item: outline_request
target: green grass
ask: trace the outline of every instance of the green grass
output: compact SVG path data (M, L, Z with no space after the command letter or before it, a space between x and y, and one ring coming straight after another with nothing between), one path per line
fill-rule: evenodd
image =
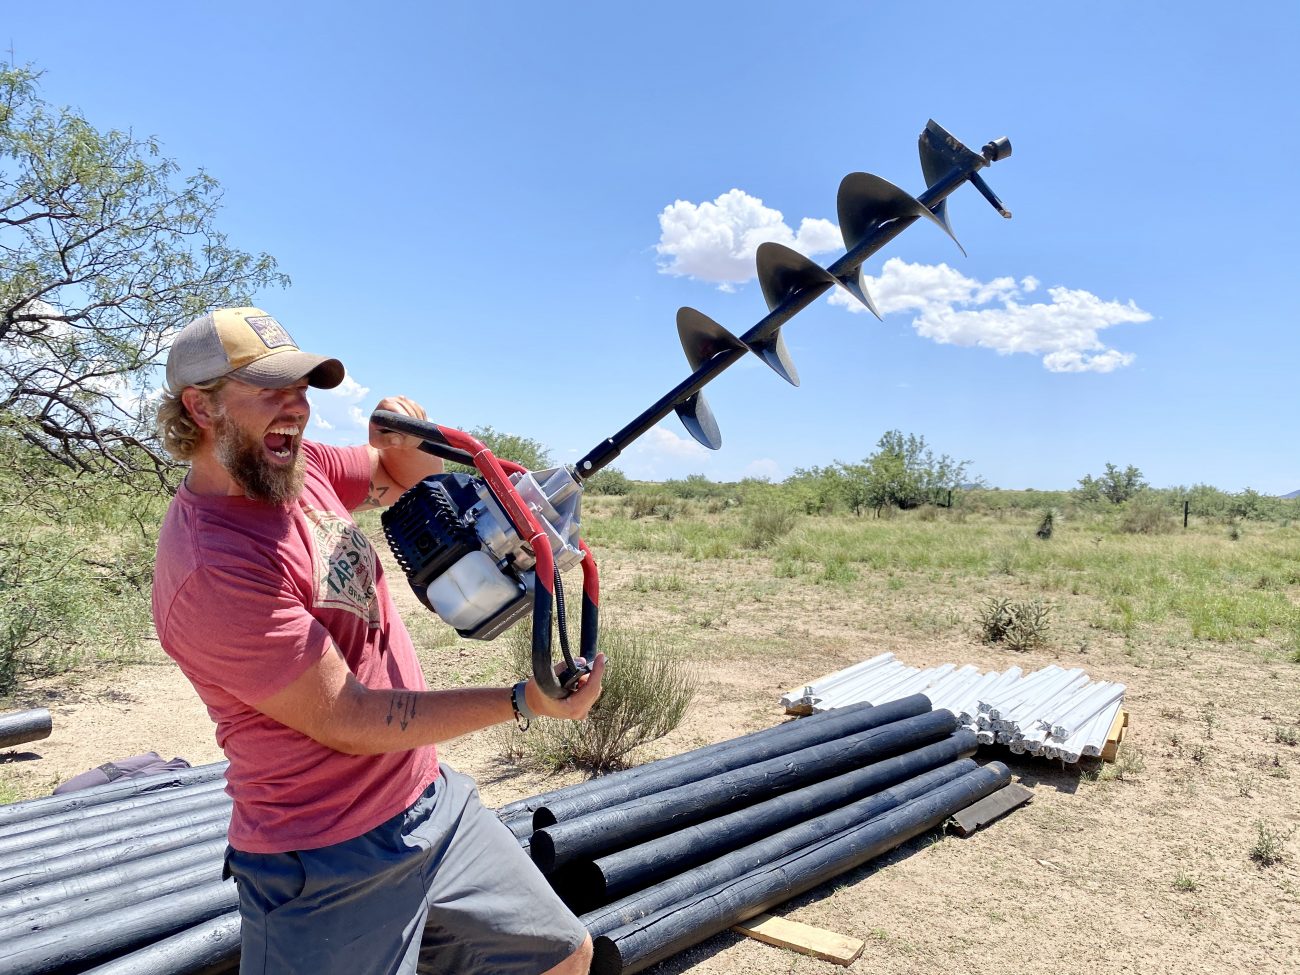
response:
M1173 888L1180 891L1191 892L1196 891L1200 886L1200 881L1193 875L1185 871L1180 871L1175 877L1173 883Z
M1287 843L1295 831L1295 827L1285 830L1268 821L1260 819L1255 822L1256 838L1250 849L1250 858L1263 867L1273 866L1287 859Z
M925 519L907 511L886 519L846 515L781 517L771 508L709 509L703 502L681 501L672 521L628 517L624 509L608 507L585 523L592 544L636 552L675 554L696 561L768 559L773 578L849 587L879 575L890 591L901 592L938 581L954 590L1003 597L1049 592L1073 599L1081 624L1124 637L1165 635L1170 639L1229 643L1258 641L1273 645L1286 659L1300 661L1300 529L1291 524L1253 523L1251 534L1233 542L1215 525L1154 535L1124 533L1100 517L1059 520L1049 541L1034 538L1037 515L1032 511L980 515L930 508Z

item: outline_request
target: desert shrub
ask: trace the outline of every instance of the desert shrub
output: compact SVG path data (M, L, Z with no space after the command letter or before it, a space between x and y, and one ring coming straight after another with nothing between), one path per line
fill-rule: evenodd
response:
M605 674L602 695L585 722L575 722L538 718L526 733L510 725L508 751L527 763L554 769L576 767L599 773L619 767L627 753L672 731L680 723L695 693L696 674L687 657L671 651L653 634L607 625L601 626L600 649L608 655L611 664ZM521 674L531 673L531 629L522 625L510 633L509 644L514 665Z
M797 520L795 512L784 506L770 504L756 507L749 511L746 520L742 542L747 548L760 549L769 547L792 530Z
M1130 534L1158 534L1172 532L1179 523L1172 510L1163 504L1157 496L1153 494L1151 496L1141 495L1125 503L1117 525L1119 531Z
M632 492L633 485L629 478L621 471L614 468L605 468L585 481L585 489L592 494L615 496L626 496Z
M92 545L78 533L35 530L7 537L0 545L0 696L11 691L23 680L54 675L72 668L87 657L103 655L104 648L127 653L141 644L148 630L153 551L152 539L128 540L97 538Z
M1087 475L1079 481L1079 485L1073 492L1077 500L1085 503L1105 501L1114 504L1121 504L1137 496L1149 487L1139 469L1131 465L1121 471L1115 464L1107 463L1103 474L1097 478Z
M1041 540L1049 540L1053 534L1056 515L1054 509L1048 508L1043 512L1037 530L1036 528L1035 536Z
M662 483L662 488L673 496L685 500L704 500L709 498L724 497L728 492L728 485L712 482L704 474L692 474L681 480L671 479Z
M1001 598L991 598L979 613L976 620L982 640L987 643L1002 643L1012 650L1023 652L1040 646L1045 642L1050 623L1051 607L1038 600L1016 602Z
M668 493L661 491L635 492L625 496L623 502L629 518L636 519L648 517L656 517L671 521L678 509L678 502Z

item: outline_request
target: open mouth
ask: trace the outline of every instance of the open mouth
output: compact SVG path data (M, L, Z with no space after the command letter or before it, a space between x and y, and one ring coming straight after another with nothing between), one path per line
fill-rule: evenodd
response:
M301 428L295 425L285 425L272 428L264 438L264 445L270 454L279 461L288 461L293 457L297 447Z

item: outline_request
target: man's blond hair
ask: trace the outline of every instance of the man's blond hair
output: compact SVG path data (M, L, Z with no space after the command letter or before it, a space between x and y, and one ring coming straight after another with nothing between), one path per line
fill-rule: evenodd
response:
M164 391L156 412L158 431L166 451L179 461L189 461L196 451L202 436L201 428L195 423L184 404L180 394ZM195 384L194 388L208 394L215 394L226 384L227 378L223 377L207 383Z

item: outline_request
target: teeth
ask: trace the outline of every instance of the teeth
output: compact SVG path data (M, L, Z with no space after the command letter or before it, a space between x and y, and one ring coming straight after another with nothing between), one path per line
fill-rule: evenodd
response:
M272 434L279 434L289 436L297 436L300 432L300 427L296 426L288 426L273 428L268 432Z

